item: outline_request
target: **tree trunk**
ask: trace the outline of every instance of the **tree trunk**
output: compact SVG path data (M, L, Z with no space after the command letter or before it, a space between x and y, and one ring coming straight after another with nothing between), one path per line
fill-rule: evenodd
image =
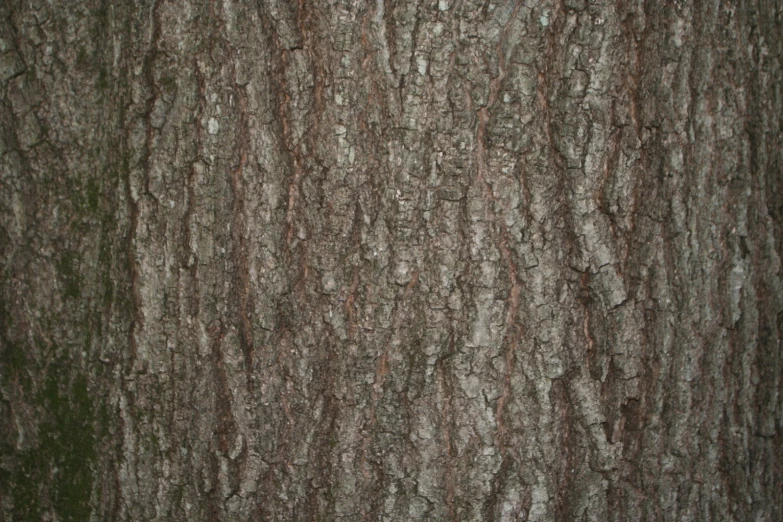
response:
M0 342L0 519L11 521L216 520L322 521L783 520L783 228L783 6L780 1L438 0L81 1L5 0L0 4Z

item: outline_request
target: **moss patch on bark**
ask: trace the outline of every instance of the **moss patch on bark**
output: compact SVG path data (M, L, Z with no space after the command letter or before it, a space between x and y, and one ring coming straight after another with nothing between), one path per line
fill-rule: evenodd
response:
M0 482L13 501L13 519L21 521L37 521L49 510L56 512L59 520L68 521L88 520L90 515L90 498L93 481L93 465L96 457L94 423L94 406L88 390L85 376L79 375L69 383L62 370L55 370L48 377L39 395L40 402L45 411L44 420L39 427L37 447L18 453L11 459L15 461L11 472L4 468L0 473Z

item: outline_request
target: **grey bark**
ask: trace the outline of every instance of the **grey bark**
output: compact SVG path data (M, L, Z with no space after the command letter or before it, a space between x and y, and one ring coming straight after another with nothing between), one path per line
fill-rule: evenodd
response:
M783 520L782 281L783 230L783 6L780 1L423 0L83 1L3 0L0 14L0 520L298 520L469 521Z

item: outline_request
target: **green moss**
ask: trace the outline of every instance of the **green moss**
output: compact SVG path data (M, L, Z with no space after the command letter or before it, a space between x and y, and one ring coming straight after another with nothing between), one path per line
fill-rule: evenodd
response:
M102 268L102 298L104 310L110 310L113 300L114 284L111 277L111 265L112 259L109 240L109 236L110 232L104 229L102 233L101 243L99 249L99 264ZM99 330L102 334L102 321L98 321L98 326Z
M91 178L86 181L77 181L69 183L70 198L75 208L86 217L90 215L95 216L100 216L102 195L100 181L95 178Z
M66 367L58 364L57 369L49 375L39 395L39 401L45 412L44 421L39 428L38 447L20 454L13 454L14 466L13 472L4 471L0 477L0 483L13 502L13 520L26 521L39 521L43 513L52 509L58 514L58 519L65 521L88 521L90 514L89 502L93 484L92 469L96 457L93 406L84 376L78 375L68 385Z
M26 354L23 348L16 343L7 341L4 342L3 359L9 374L15 376L21 373L28 363Z
M81 47L78 52L77 57L77 66L82 69L87 69L89 66L89 56L86 47Z
M58 467L60 477L53 485L52 500L55 510L63 520L88 520L90 512L89 502L92 486L92 471L91 467L95 457L95 447L92 406L84 377L80 375L75 379L69 400L58 393L54 384L54 396L50 395L54 425L42 438L42 446L49 446L54 463Z
M101 1L97 7L91 9L90 18L95 21L92 30L94 40L100 42L110 28L111 26L111 20L109 17L109 13L107 5L110 2Z
M10 473L0 468L0 483L3 489L13 500L14 508L12 512L13 516L12 520L23 522L36 522L41 520L41 514L40 497L43 484L38 479L46 464L42 455L35 452L28 452L20 458L14 473ZM13 448L4 448L3 453L12 454Z
M97 212L99 208L100 198L100 187L95 179L90 179L87 184L86 190L86 194L87 198L86 200L87 208L92 212Z
M96 82L96 87L101 91L105 91L108 87L108 75L105 68L101 67L98 73L98 76Z
M82 281L79 273L78 262L78 257L76 253L68 251L62 254L57 264L57 270L63 283L64 296L77 299L80 297Z
M9 376L19 378L24 376L23 370L28 363L26 353L23 347L9 338L6 332L11 331L11 315L4 300L0 298L0 369L4 370L0 373Z
M111 417L109 413L109 410L105 402L102 401L98 410L97 419L96 430L99 436L105 436L109 434L109 428L111 425Z

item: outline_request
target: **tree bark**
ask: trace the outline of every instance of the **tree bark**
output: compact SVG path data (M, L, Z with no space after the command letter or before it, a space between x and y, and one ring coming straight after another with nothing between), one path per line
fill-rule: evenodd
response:
M329 521L783 520L783 271L783 6L780 1L437 0L81 1L3 0L0 17L0 520L205 520Z

